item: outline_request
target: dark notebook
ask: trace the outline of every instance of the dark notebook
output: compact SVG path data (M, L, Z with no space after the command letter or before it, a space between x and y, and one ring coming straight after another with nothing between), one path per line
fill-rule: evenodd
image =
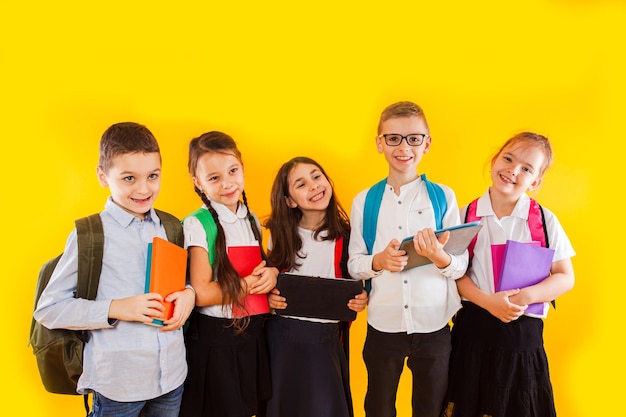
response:
M281 296L286 297L287 309L276 309L275 312L280 315L347 321L355 321L357 312L350 310L347 306L348 302L363 291L363 285L361 280L316 277L283 273L279 273L277 282L277 286Z

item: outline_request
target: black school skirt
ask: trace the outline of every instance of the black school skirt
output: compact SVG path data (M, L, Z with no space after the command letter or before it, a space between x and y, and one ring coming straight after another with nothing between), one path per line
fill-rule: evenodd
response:
M448 396L448 406L445 415L455 417L552 417L556 416L546 354L543 343L543 320L524 316L510 323L504 323L485 310L469 302L463 302L463 308L458 312L452 330L452 348Z
M237 334L229 319L217 318L195 313L185 335L189 371L185 384L179 417L249 417L255 415L263 415L265 408L265 401L271 396L271 385L265 326L269 315L259 315L251 316L250 324L242 334Z
M272 396L268 402L267 417L353 417L353 410L347 363L340 339L338 323L319 323L274 315L268 323L268 340L272 380Z

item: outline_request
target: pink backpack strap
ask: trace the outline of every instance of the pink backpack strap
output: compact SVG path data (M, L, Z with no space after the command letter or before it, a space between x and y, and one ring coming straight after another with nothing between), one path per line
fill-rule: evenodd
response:
M474 199L468 206L465 217L465 223L473 222L475 221L479 221L480 219L476 214L477 209L477 205L478 199ZM474 249L477 239L477 234L472 240L468 246L469 258L471 262L473 255Z
M528 216L528 224L532 240L540 242L542 247L549 247L548 237L542 208L535 200L531 198L530 201L530 206Z

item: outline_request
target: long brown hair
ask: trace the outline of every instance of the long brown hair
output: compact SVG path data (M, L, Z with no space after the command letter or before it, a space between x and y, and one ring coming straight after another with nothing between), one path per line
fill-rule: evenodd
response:
M298 231L298 226L303 215L300 208L290 208L286 203L286 197L290 197L289 192L288 176L298 164L308 164L316 166L326 178L333 188L331 197L323 224L313 233L316 239L322 231L327 231L327 235L321 238L325 240L336 240L341 237L349 239L350 227L348 216L336 197L333 182L319 163L308 157L299 156L291 159L281 166L274 180L271 193L271 213L265 225L270 231L272 242L272 249L268 256L268 262L281 270L289 270L302 265L298 260L302 258L301 251L303 243Z
M218 215L207 196L194 184L194 190L202 200L214 219L217 229L213 270L213 279L217 281L222 293L222 305L230 304L245 312L244 301L245 289L241 284L241 278L228 258L225 233L219 221ZM191 140L189 146L188 170L191 175L195 177L199 159L207 153L218 153L226 155L233 155L242 163L241 153L232 137L224 133L216 131L211 131ZM265 255L263 251L261 234L258 226L249 208L245 192L242 192L243 204L247 207L248 217L253 233L259 244L262 256L265 260ZM233 318L233 324L238 331L243 331L249 323L249 315L239 318Z

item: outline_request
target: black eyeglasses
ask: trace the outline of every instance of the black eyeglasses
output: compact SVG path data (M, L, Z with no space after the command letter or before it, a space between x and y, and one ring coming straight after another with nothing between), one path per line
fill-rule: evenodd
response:
M410 134L405 136L398 134L382 134L378 136L384 138L385 142L388 146L399 146L402 142L402 140L406 140L406 143L410 146L420 146L429 135L425 134L414 134Z

